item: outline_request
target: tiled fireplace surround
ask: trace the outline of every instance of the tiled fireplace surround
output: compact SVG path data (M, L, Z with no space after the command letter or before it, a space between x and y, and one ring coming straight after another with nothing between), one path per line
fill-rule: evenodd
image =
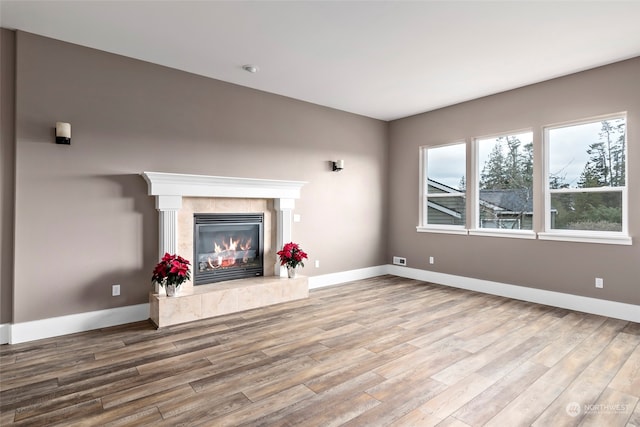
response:
M276 251L285 243L292 240L292 212L304 182L209 176L151 172L143 172L142 176L148 182L149 195L156 197L156 207L159 212L159 257L166 252L178 254L190 260L193 256L193 213L231 213L264 212L264 276L196 286L190 281L182 285L178 297L166 297L163 290L150 294L150 318L159 327L167 326L308 297L308 279L304 277L288 279L285 272L277 263Z

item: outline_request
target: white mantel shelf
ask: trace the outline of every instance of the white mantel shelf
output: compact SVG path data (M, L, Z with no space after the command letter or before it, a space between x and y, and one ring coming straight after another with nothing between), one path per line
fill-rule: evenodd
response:
M155 172L143 172L142 175L148 184L149 195L156 196L210 197L232 197L278 199L300 199L301 188L308 182L300 181L292 181L231 177L212 176Z

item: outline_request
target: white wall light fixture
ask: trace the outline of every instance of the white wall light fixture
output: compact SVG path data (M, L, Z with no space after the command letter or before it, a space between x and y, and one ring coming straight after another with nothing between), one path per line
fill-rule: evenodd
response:
M71 127L70 123L61 122L57 122L55 131L56 139L56 144L70 145L71 141Z

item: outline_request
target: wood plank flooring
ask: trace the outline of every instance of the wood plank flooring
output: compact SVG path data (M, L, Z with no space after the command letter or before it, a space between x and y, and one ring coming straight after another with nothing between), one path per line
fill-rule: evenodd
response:
M0 425L61 426L378 426L640 426L640 324L513 300L390 276L385 276L312 291L309 299L157 330L148 322L143 322L0 348Z

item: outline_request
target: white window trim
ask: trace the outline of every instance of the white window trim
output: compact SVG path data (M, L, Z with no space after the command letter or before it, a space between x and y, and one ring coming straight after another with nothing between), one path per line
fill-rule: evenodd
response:
M500 237L552 241L622 245L633 245L633 240L628 231L628 219L629 215L628 192L629 173L628 140L625 145L627 152L625 153L627 174L624 187L601 187L554 189L549 189L549 164L548 133L549 129L618 118L624 118L628 126L627 112L616 113L542 126L541 137L542 162L537 162L534 154L534 183L537 170L542 172L543 210L543 231L537 232L532 230L489 229L479 228L479 198L478 153L477 140L494 136L494 134L470 139L462 139L452 143L420 147L419 224L416 228L417 232L494 237ZM463 143L467 144L467 187L465 193L453 193L441 196L433 195L430 198L458 196L467 198L466 220L471 222L472 227L451 225L426 224L426 208L429 198L425 192L427 149ZM550 229L551 219L551 194L566 193L580 193L583 192L622 192L622 231L616 232L581 230ZM534 131L530 128L511 132L497 133L495 136ZM540 183L534 187L534 193L540 189ZM626 135L628 138L628 127ZM534 203L534 213L536 208Z
M623 235L622 232L605 232L581 230L573 231L575 230L552 230L554 231L542 232L537 233L540 240L560 241L586 243L614 244L615 245L632 245L632 238L627 235Z
M470 172L472 175L472 190L471 195L473 202L471 213L473 228L470 228L468 234L475 236L502 237L528 239L536 239L537 233L533 230L490 229L480 227L480 208L479 210L480 201L479 197L480 191L479 187L480 183L479 146L479 140L524 133L531 133L534 139L535 134L532 128L525 128L516 130L475 137L471 141L471 168ZM534 177L535 175L536 160L534 155ZM533 212L535 216L535 205Z
M606 120L624 118L627 128L624 136L628 138L628 119L626 111L605 115L592 117L544 126L542 143L543 147L544 224L544 231L537 233L539 240L565 241L569 242L632 245L632 240L628 232L628 217L629 213L628 196L629 169L628 152L628 139L625 144L625 167L626 173L625 186L615 187L600 187L553 189L549 189L549 129L572 126ZM618 192L622 192L622 228L621 232L555 229L551 229L551 194L593 192Z
M469 199L471 206L471 210L468 216L470 223L469 232L478 229L478 225L480 221L480 210L478 209L479 203L479 182L478 178L479 174L478 157L478 147L477 138L471 138L469 145L468 154L469 158L467 171L470 175L470 179L467 179L467 190L469 193Z
M624 192L627 186L610 187L612 186L604 186L602 187L596 187L574 188L548 189L549 193L555 194L566 193L584 193L595 192Z
M466 235L470 232L463 226L456 226L450 225L452 226L442 225L441 226L435 225L429 225L427 226L417 226L416 228L417 232L435 233L446 234Z
M498 237L518 238L523 239L536 239L537 235L535 231L529 230L522 230L500 229L477 228L469 230L469 235L477 236Z

